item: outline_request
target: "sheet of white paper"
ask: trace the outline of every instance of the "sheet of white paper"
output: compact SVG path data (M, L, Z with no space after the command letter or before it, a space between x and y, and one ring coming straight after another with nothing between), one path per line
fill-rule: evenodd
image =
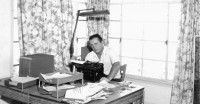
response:
M117 87L113 84L109 83L104 80L100 82L99 81L99 85L105 88L112 88Z
M95 84L91 85L87 85L82 87L74 88L76 89L71 89L66 91L65 98L70 99L75 99L83 101L87 100L87 98L95 94L103 89L103 87L98 85L99 84Z
M51 75L46 75L41 73L41 75L45 80L49 79L58 78L62 78L72 76L70 74L62 73L62 74L58 72L55 73Z
M32 81L38 79L38 76L37 78L31 77L12 77L11 80L12 82L19 83L24 83Z
M80 64L84 64L85 62L86 61L74 60L70 60L70 62Z
M72 85L69 85L65 84L65 85L58 86L58 90L63 89L70 89L76 87ZM56 87L54 86L43 86L43 90L44 89L47 91L56 91Z
M10 81L9 84L15 86L17 86L18 82L16 82Z

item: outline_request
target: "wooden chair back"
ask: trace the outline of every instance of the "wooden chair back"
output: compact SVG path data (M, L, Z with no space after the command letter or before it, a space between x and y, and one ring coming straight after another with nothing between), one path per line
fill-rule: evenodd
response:
M123 64L125 65L121 65L120 68L121 80L122 81L124 81L125 77L126 70L127 64Z

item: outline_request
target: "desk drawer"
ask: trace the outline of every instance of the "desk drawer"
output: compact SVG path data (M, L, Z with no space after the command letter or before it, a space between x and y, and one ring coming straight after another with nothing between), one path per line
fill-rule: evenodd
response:
M4 87L0 86L0 95L11 99L19 101L24 103L28 103L29 101L29 95L16 90L11 89Z
M62 103L59 101L48 99L38 97L32 96L30 96L30 103L33 104L65 104L63 103Z
M136 104L144 104L143 99L144 95L144 91L142 90L139 91L133 94L127 95L121 98L119 98L119 99L109 103L110 104L133 104L131 103Z

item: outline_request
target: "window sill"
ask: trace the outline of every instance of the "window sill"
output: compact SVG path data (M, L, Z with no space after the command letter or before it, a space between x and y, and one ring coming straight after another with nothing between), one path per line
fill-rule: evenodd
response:
M173 86L172 85L172 81L168 80L164 80L152 78L138 76L134 75L126 74L126 78L124 79L131 80L135 80L141 82L152 84L157 85L169 87Z

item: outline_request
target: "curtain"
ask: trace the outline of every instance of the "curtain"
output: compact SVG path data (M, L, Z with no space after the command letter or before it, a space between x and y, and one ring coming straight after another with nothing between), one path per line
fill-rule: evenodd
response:
M21 56L26 55L40 53L42 53L54 55L55 69L57 70L69 68L67 68L69 59L69 47L72 35L72 28L73 12L71 0L18 0L18 20L19 34L20 46Z
M109 15L105 15L101 16L101 18L97 18L100 16L92 17L88 17L87 22L88 33L88 37L92 35L97 33L102 36L102 37L104 41L105 45L108 45L108 41L109 29ZM109 10L110 0L87 0L86 6L88 8L86 9L95 8L95 10Z
M196 96L199 95L199 89L196 89L196 85L198 81L200 76L199 75L199 38L195 38L199 35L200 30L199 26L200 19L199 21L200 11L200 4L198 0L182 0L181 3L182 6L181 11L181 20L180 24L181 30L180 28L179 46L177 52L177 59L175 69L175 74L172 87L171 100L171 104L200 104L196 102L200 98Z

